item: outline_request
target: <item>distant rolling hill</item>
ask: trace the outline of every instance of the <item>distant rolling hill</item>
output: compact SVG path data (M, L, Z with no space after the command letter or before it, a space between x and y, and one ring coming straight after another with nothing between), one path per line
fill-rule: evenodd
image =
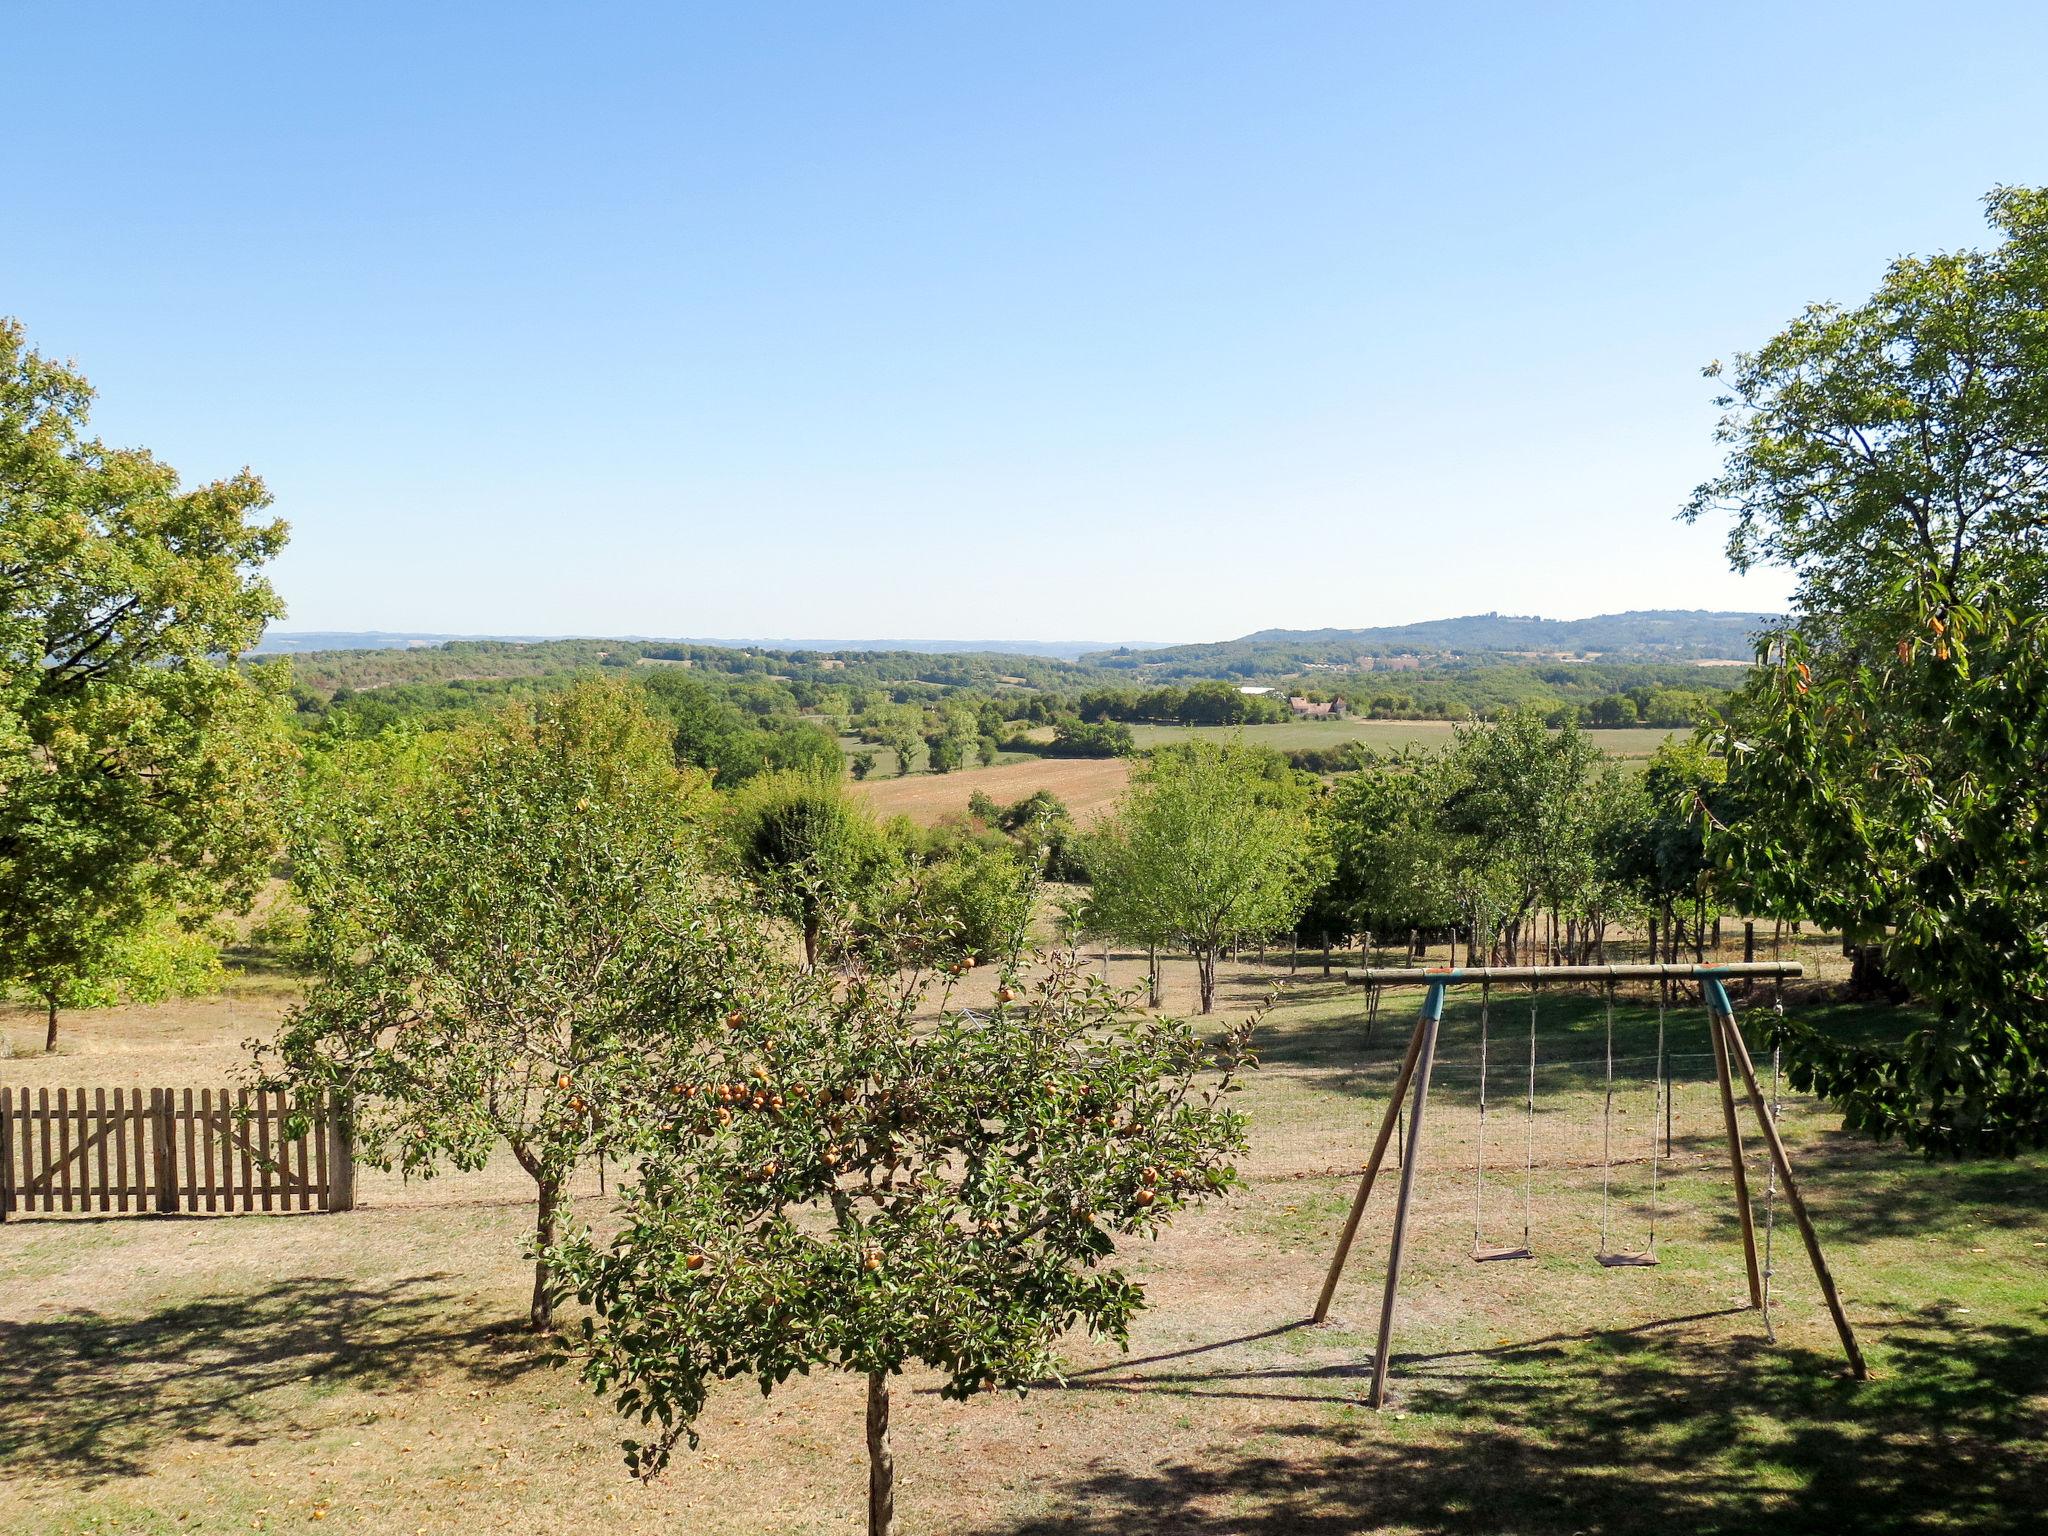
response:
M636 643L701 645L733 649L765 649L781 652L803 651L943 655L1011 655L1073 660L1088 652L1116 649L1148 649L1157 642L1085 640L1055 641L969 641L897 639L855 640L771 638L654 638L642 636L614 637ZM421 649L457 642L538 643L591 637L390 632L276 631L268 631L256 649L257 654L302 654L310 652Z
M1428 663L1463 657L1526 655L1662 661L1748 661L1754 657L1753 635L1772 620L1752 613L1679 610L1643 610L1566 621L1492 613L1374 628L1260 631L1235 640L1141 650L1134 648L1089 653L1080 658L1085 665L1146 671L1159 676L1257 675L1294 672L1305 666L1359 664L1362 659L1413 657Z
M255 654L302 654L311 652L416 649L433 647L459 640L519 643L535 643L551 637L527 635L459 635L440 633L387 632L293 631L268 630L255 648Z

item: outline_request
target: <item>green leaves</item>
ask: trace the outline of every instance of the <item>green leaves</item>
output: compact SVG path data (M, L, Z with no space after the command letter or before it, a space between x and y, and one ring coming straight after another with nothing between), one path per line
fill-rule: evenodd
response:
M1158 751L1116 818L1087 841L1084 857L1094 881L1092 920L1098 930L1139 942L1190 941L1200 956L1204 1012L1208 1011L1213 985L1213 955L1230 936L1285 932L1300 912L1311 887L1316 852L1306 792L1283 760L1238 744L1189 743Z
M322 780L294 840L294 881L308 911L305 957L314 979L265 1064L298 1086L330 1088L359 1097L357 1130L368 1156L425 1173L443 1161L474 1167L503 1138L536 1176L570 1167L610 1134L594 1110L605 1084L655 1071L710 1032L756 979L767 941L737 895L710 872L700 850L698 785L672 768L667 738L628 685L591 683L515 706L492 722L446 738L430 753L404 741L366 745Z
M1931 578L1911 584L1928 605L1896 607L1894 643L1869 659L1822 650L1798 631L1781 636L1780 655L1753 680L1729 740L1731 822L1710 837L1715 857L1762 902L1805 912L1881 945L1886 971L1937 1008L1939 1022L1891 1052L1841 1046L1808 1028L1783 1027L1795 1084L1840 1103L1851 1126L1934 1154L2006 1154L2048 1143L2048 823L2041 790L2048 767L2048 618L2018 613L1996 587L1953 602Z
M1205 1047L1183 1023L1127 1014L1115 996L1056 955L1039 957L1044 979L1003 978L1012 1000L985 1014L951 1012L920 1029L923 991L860 975L841 986L814 971L791 977L705 1048L686 1076L648 1099L608 1101L603 1113L635 1139L639 1174L622 1193L622 1227L607 1241L585 1231L554 1249L563 1291L587 1305L585 1380L662 1434L629 1447L629 1465L648 1474L687 1436L713 1382L747 1376L767 1391L790 1374L822 1364L867 1374L921 1361L945 1373L947 1396L1026 1385L1052 1371L1058 1337L1078 1325L1120 1340L1144 1297L1129 1277L1111 1267L1119 1237L1151 1235L1177 1210L1230 1186L1242 1120L1223 1106L1247 1031Z
M2036 190L2007 188L1985 199L1992 224L2007 238L1996 248L1895 261L1874 296L1856 308L1814 305L1777 336L1726 369L1719 439L1731 449L1720 475L1699 487L1682 514L1689 521L1714 511L1730 514L1729 558L1738 570L1760 563L1786 564L1800 573L1799 609L1852 631L1866 612L1890 612L1884 589L1902 569L1923 572L1941 586L1958 591L1975 570L2039 601L2048 521L2048 325L2048 198Z
M82 377L30 350L18 324L0 320L0 769L0 980L82 978L102 966L111 947L167 909L212 913L248 902L268 870L291 752L282 725L283 668L237 664L283 607L259 570L285 543L285 524L255 519L270 501L262 482L248 473L185 490L174 471L142 450L114 450L87 435L90 388Z
M1873 297L1859 307L1816 306L1729 371L1720 439L1731 448L1721 475L1698 490L1683 516L1731 513L1730 558L1739 569L1767 560L1799 575L1796 621L1762 641L1758 670L1730 713L1727 796L1708 848L1756 909L1808 914L1841 928L1938 1012L1938 1023L1890 1051L1845 1047L1808 1028L1782 1027L1796 1085L1825 1093L1858 1128L1938 1154L2010 1153L2048 1138L2048 875L2044 873L2043 781L2048 765L2048 663L2048 193L2004 187L1985 200L2000 246L1893 262Z
M829 918L846 912L860 897L872 893L888 873L889 853L870 815L848 795L835 774L792 771L763 775L742 786L726 809L722 824L726 842L743 874L775 911L799 925L802 932L807 963L816 963L823 926Z

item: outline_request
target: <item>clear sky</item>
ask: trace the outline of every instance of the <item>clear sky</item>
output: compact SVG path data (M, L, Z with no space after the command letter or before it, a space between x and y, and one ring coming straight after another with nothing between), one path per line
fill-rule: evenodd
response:
M296 531L276 573L296 628L731 636L1208 639L1265 627L1357 626L1495 609L1562 617L1648 606L1776 608L1784 577L1729 575L1718 529L1683 529L1671 514L1715 462L1705 361L1760 342L1809 300L1864 296L1892 255L1983 240L1978 197L1995 183L2048 181L2048 5L1239 4L125 5L102 2L0 10L7 149L0 214L0 308L94 379L107 438L151 446L193 479L253 466Z

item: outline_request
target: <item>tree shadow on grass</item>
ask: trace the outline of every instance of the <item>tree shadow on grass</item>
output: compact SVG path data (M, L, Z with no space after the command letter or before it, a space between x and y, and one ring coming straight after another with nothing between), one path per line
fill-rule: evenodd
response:
M2038 1532L2048 1498L2048 1326L1960 1329L1934 1311L1887 1328L1882 1375L1855 1384L1823 1353L1775 1349L1761 1339L1600 1335L1449 1355L1397 1357L1394 1408L1407 1418L1286 1413L1257 1426L1244 1449L1220 1448L1201 1459L1130 1469L1098 1461L1041 1517L984 1528L981 1536L1119 1535L1133 1529L1190 1536L1317 1536L1380 1529L1556 1536L1571 1532L1857 1532L1862 1536L1941 1530ZM1147 1386L1139 1369L1118 1387L1189 1398L1242 1394L1247 1377L1264 1393L1281 1371L1189 1372L1178 1364ZM1274 1405L1330 1400L1324 1366L1304 1367L1299 1391Z
M27 1321L0 1321L0 1466L9 1475L54 1477L86 1484L144 1474L156 1449L175 1440L229 1446L256 1444L291 1432L290 1413L273 1395L287 1392L299 1401L342 1388L389 1389L450 1371L486 1386L503 1385L543 1362L541 1343L518 1321L485 1314L473 1299L441 1286L442 1276L430 1276L373 1285L312 1276L281 1281L259 1291L176 1300L137 1318L75 1312Z

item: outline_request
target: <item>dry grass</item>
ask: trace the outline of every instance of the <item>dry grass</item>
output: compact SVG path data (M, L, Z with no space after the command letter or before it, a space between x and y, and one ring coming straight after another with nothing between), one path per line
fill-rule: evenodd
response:
M969 797L978 790L1000 803L1010 803L1044 789L1057 794L1080 824L1087 825L1108 812L1128 786L1132 764L1126 759L1033 759L941 775L918 774L905 778L871 779L852 786L883 818L904 815L920 825L934 825L949 818L966 815Z
M1600 1215L1598 1168L1582 1165L1598 1120L1598 1086L1561 1068L1546 1083L1534 1263L1471 1265L1473 1011L1452 1009L1397 1341L1395 1413L1363 1409L1388 1207L1375 1202L1330 1328L1303 1326L1407 1021L1391 1011L1367 1042L1358 992L1302 974L1268 1026L1264 1063L1243 1101L1254 1125L1247 1188L1130 1256L1153 1297L1126 1356L1099 1341L1075 1340L1067 1385L964 1405L942 1403L914 1376L897 1409L901 1523L907 1532L1251 1533L1421 1532L2030 1530L2048 1493L2048 1261L2043 1160L1929 1168L1841 1136L1822 1113L1795 1107L1786 1125L1876 1377L1860 1387L1842 1381L1831 1331L1793 1243L1779 1244L1778 1348L1740 1311L1741 1265L1710 1114L1684 1096L1660 1220L1661 1268L1607 1271L1590 1261ZM0 1236L0 1529L29 1536L106 1531L594 1532L850 1532L861 1528L860 1389L834 1374L794 1382L769 1399L738 1383L715 1398L702 1447L652 1487L631 1483L617 1465L618 1425L520 1331L527 1192L514 1169L421 1182L368 1175L352 1216L21 1220ZM217 1004L80 1017L64 1057L0 1062L7 1081L207 1080L282 1006L273 986ZM1557 999L1545 1025L1545 1061L1598 1054L1598 1009ZM1286 971L1280 956L1226 974L1224 1009L1252 1007ZM1640 1054L1655 1015L1635 1003L1622 1016L1622 1054ZM1520 1169L1510 1154L1489 1190L1511 1222ZM1192 994L1191 965L1168 966L1172 1001ZM1640 1196L1641 1159L1621 1170L1624 1196ZM1137 981L1135 957L1115 957L1114 979ZM1696 1020L1672 1016L1673 1050Z

